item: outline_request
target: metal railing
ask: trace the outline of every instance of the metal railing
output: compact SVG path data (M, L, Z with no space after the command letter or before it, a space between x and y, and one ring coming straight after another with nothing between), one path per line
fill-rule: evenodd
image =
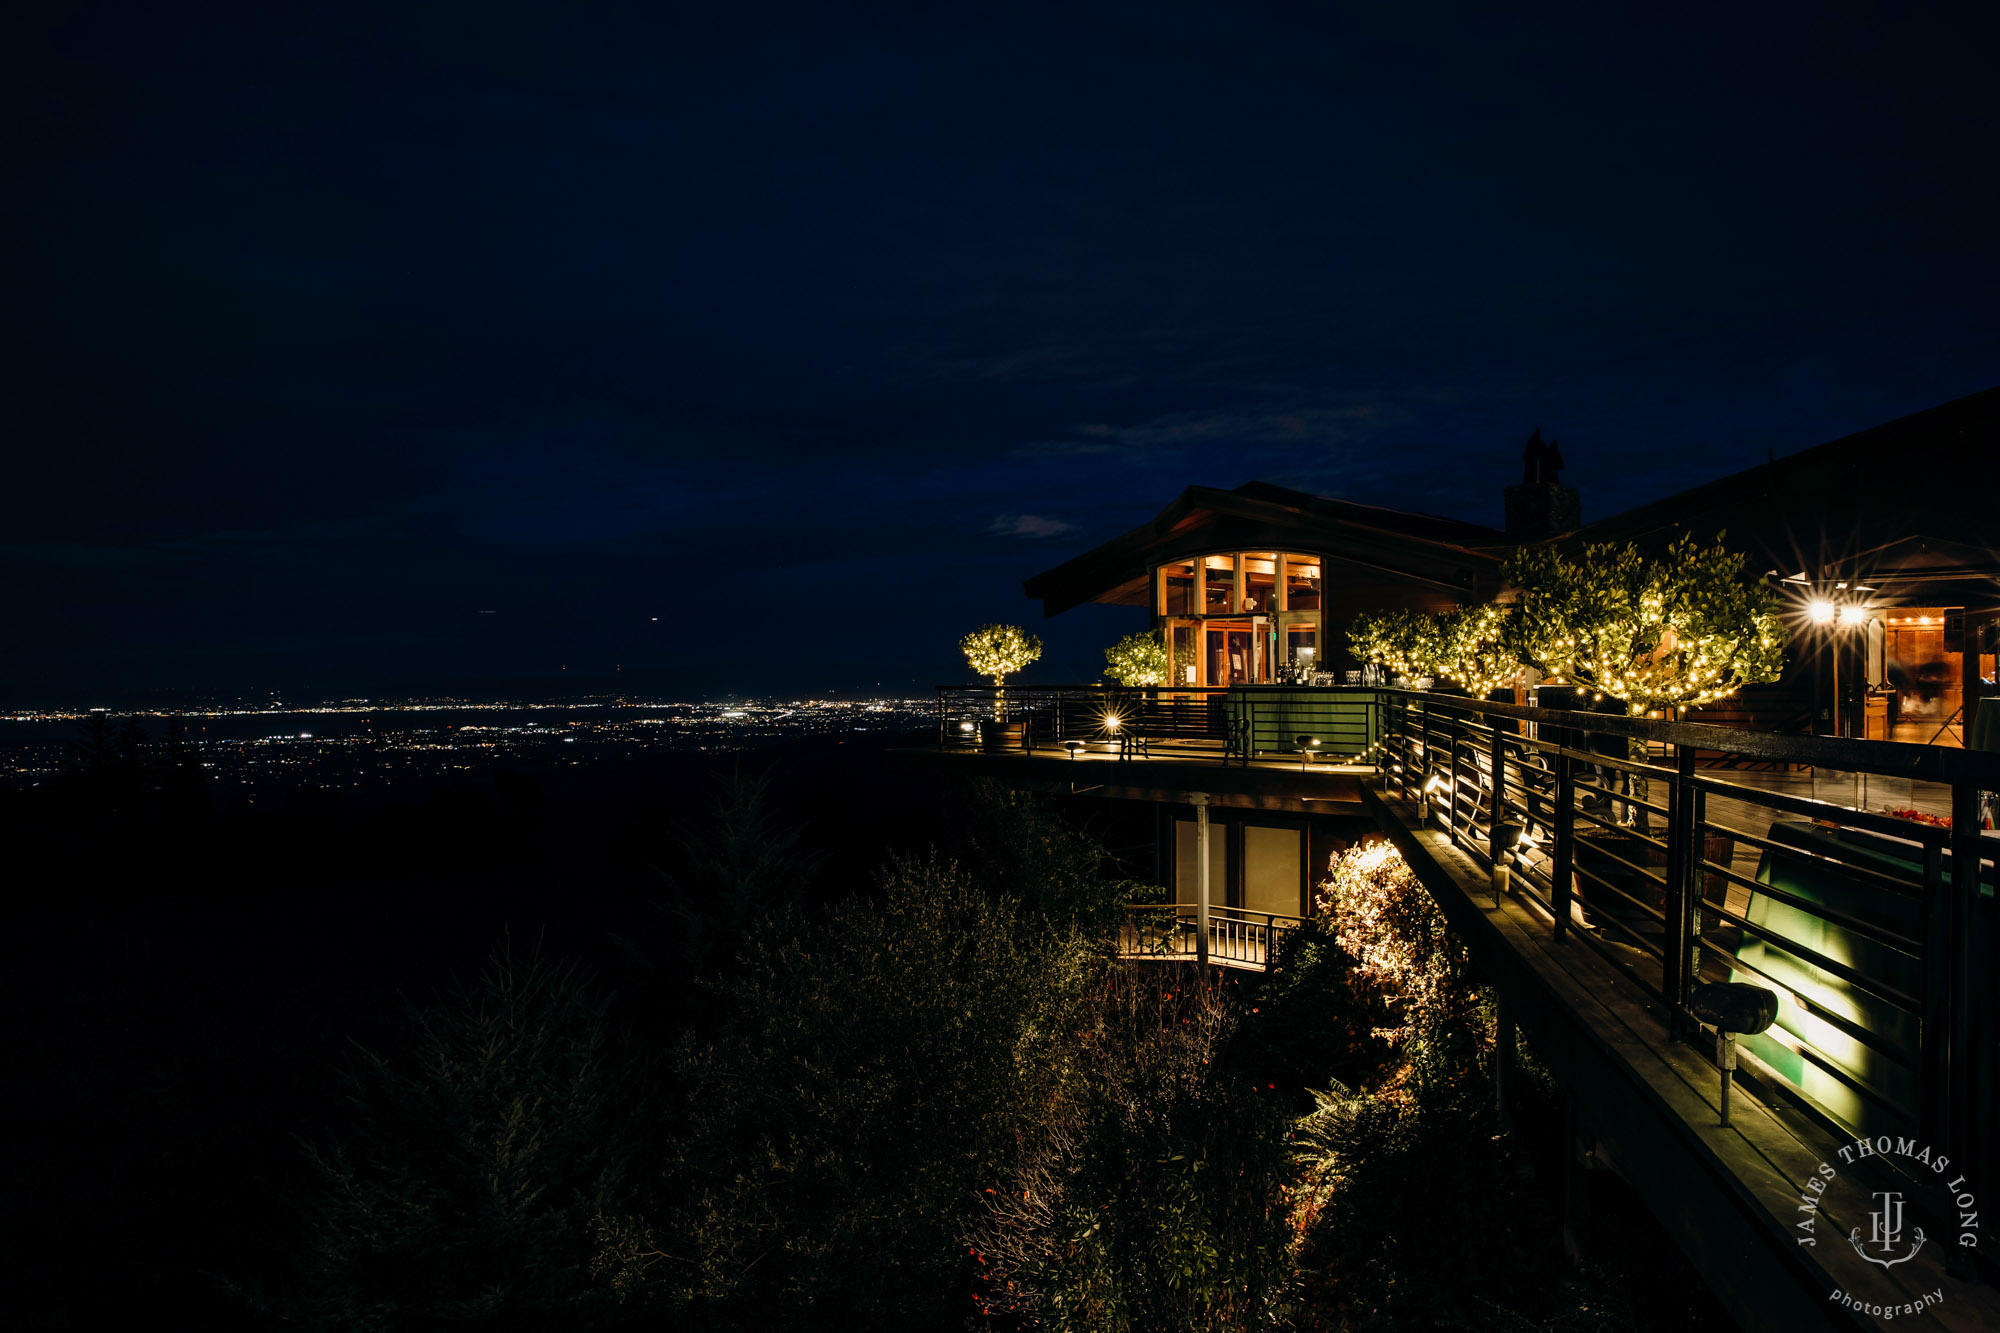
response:
M1277 686L1241 686L1224 689L1129 688L1089 685L944 687L938 689L937 738L942 747L1144 758L1175 758L1248 764L1253 758L1293 758L1303 762L1372 763L1380 750L1374 690Z
M1199 919L1195 904L1128 904L1118 943L1118 955L1126 958L1180 961L1194 960L1198 955ZM1209 962L1268 970L1282 934L1303 924L1300 917L1228 907L1209 907Z
M2000 840L1981 835L1982 791L2000 790L2000 755L1917 745L1749 733L1693 724L1557 711L1382 690L1383 788L1417 804L1420 819L1490 870L1503 854L1511 864L1510 891L1539 908L1553 937L1584 942L1638 983L1677 1035L1696 1030L1690 994L1697 982L1733 980L1763 985L1779 994L1779 1023L1747 1046L1760 1074L1832 1126L1859 1134L1915 1130L1931 1143L1948 1143L1992 1180L1996 1047L1994 887ZM1821 801L1697 769L1697 755L1724 749L1781 763L1938 784L1952 811L1949 828Z
M1374 765L1383 789L1417 805L1421 820L1489 870L1503 852L1511 862L1509 892L1538 911L1552 937L1592 948L1639 985L1672 1035L1693 1036L1692 988L1701 981L1751 981L1779 994L1778 1025L1744 1044L1747 1063L1762 1080L1832 1127L1859 1134L1914 1130L1977 1168L1985 1192L1997 1190L1994 1075L2000 1064L1995 992L2000 960L1994 893L2000 839L1981 836L1984 792L2000 791L2000 754L1913 744L1763 733L1705 724L1554 710L1397 689L1248 687L1212 691L1028 686L939 689L940 745L1218 762L1334 757ZM1811 797L1851 773L1858 806L1882 787L1925 785L1951 817L1949 829ZM1122 945L1193 955L1192 908L1133 909ZM1215 907L1211 946L1254 958L1281 920L1236 939L1233 909ZM1760 774L1699 767L1718 753L1771 770Z

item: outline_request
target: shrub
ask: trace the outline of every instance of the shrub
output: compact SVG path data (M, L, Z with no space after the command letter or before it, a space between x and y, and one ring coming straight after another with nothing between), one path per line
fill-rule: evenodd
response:
M1293 1268L1286 1201L1288 1119L1274 1088L1251 1084L1226 1051L1242 1015L1225 993L1182 971L1141 966L1115 973L1081 1055L1085 1076L1047 1109L1016 1168L992 1191L970 1247L985 1283L983 1308L1056 1330L1179 1330L1265 1327L1287 1316Z
M1341 949L1354 960L1355 980L1380 989L1399 1022L1380 1034L1398 1043L1416 1041L1442 1057L1448 1052L1463 1053L1473 1041L1477 1026L1477 995L1471 983L1469 955L1449 929L1439 908L1391 844L1378 842L1352 848L1333 857L1317 903Z
M894 864L874 901L842 903L816 925L792 921L750 939L725 990L733 1012L712 1044L683 1046L676 1068L686 1093L685 1124L667 1180L668 1209L651 1217L628 1216L605 1224L598 1267L610 1281L671 1318L705 1327L906 1327L962 1319L968 1287L961 1238L983 1189L1005 1173L1036 1118L1074 1071L1074 1028L1098 964L1077 933L1050 928L1011 897L990 897L962 867L933 859Z

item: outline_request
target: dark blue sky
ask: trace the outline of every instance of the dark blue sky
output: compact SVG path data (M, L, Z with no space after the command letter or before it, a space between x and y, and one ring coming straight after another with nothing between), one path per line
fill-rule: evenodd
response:
M1019 581L1147 517L1191 481L1230 487L1250 478L1494 523L1530 427L1561 438L1589 517L2000 382L1995 6L1756 5L1644 13L1600 5L1529 23L1511 6L673 6L339 5L303 13L148 5L129 10L54 5L7 42L5 262L0 704L190 689L370 692L409 684L626 672L653 691L884 689L966 678L952 642L980 620L1019 619L1051 640L1037 680L1083 678L1136 615L1087 608L1043 625Z

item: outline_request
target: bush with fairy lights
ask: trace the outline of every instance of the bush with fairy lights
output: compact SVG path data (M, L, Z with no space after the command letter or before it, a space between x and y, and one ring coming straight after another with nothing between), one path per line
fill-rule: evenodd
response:
M1129 634L1104 651L1107 664L1105 674L1122 686L1137 688L1164 684L1167 678L1168 664L1166 649L1157 631Z

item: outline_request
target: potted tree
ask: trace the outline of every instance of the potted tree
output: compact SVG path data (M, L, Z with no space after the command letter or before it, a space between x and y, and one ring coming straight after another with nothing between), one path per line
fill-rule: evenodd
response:
M1043 647L1038 637L1030 635L1018 626L1006 624L988 624L973 630L960 641L960 646L972 670L994 681L993 714L981 727L982 745L989 750L1020 748L1025 744L1025 722L1008 719L1004 689L1006 677L1020 671L1040 657Z

